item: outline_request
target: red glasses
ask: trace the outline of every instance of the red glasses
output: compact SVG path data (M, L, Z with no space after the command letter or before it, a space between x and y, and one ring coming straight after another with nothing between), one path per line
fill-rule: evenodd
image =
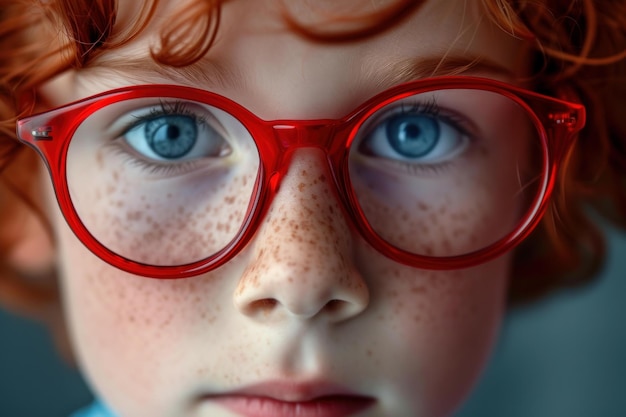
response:
M584 106L536 94L498 81L471 77L441 77L410 82L379 94L339 120L290 120L264 121L228 98L195 88L169 85L130 86L102 94L18 121L18 138L36 149L46 161L63 215L78 238L95 254L112 265L135 274L159 278L179 278L197 275L219 267L240 252L255 234L289 168L295 150L315 147L325 154L331 182L350 222L369 244L394 261L425 269L456 269L483 263L513 248L535 228L549 200L559 163L585 122Z

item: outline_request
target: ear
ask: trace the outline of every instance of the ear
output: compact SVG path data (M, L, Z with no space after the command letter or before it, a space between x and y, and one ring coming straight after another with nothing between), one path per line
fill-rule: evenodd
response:
M57 283L55 277L55 251L48 213L45 190L43 183L45 169L38 155L32 149L24 148L17 153L0 173L0 303L9 308L30 315L40 316L46 308L57 301Z

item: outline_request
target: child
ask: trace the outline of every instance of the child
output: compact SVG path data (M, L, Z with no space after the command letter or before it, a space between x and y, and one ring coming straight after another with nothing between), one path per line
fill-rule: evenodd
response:
M17 307L43 305L53 299L56 272L73 352L101 403L78 415L131 417L234 416L260 417L449 416L466 396L486 360L507 302L523 302L593 275L603 257L602 237L586 216L590 205L623 222L623 154L626 129L618 111L623 108L626 6L611 1L471 2L457 0L361 2L199 1L20 1L2 2L2 214L3 298Z

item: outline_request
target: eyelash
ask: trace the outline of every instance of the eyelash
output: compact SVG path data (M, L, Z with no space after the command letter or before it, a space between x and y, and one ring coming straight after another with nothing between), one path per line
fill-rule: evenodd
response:
M143 123L147 123L158 117L174 115L179 115L189 117L201 128L207 125L206 118L189 109L186 103L181 101L168 102L166 101L159 101L160 108L151 108L149 114L133 116L136 120L124 128L122 135Z
M197 125L201 129L207 125L206 118L189 109L186 103L181 101L168 102L161 100L159 103L159 108L151 108L148 114L132 116L136 119L125 126L117 136L117 140L111 141L108 145L115 154L124 157L127 163L131 164L139 168L144 172L155 175L173 176L186 173L195 169L198 167L198 161L192 160L176 163L172 163L153 161L148 161L135 154L124 141L123 138L128 132L144 123L148 123L161 116L179 115L190 117Z
M441 113L441 109L434 98L432 98L427 102L401 103L400 107L401 111L400 114L408 113L412 113L416 112L432 116L437 116Z
M157 161L148 161L136 156L132 150L128 149L128 145L119 141L114 141L107 144L113 154L118 155L125 158L125 162L140 169L143 172L154 175L174 176L187 173L196 169L199 167L198 161L194 160L185 161L180 163L161 163Z
M402 103L400 109L401 110L398 114L412 113L416 112L437 118L443 122L449 124L464 135L471 139L475 138L471 133L466 119L452 111L447 111L444 113L433 97L429 102L425 103L420 102L412 103ZM408 104L411 107L404 107Z
M385 112L371 124L375 127L392 115L418 113L436 118L456 129L472 142L475 142L475 135L471 135L469 124L465 118L450 111L444 113L434 97L427 102L405 102ZM438 174L444 172L452 167L455 162L451 161L447 161L431 164L414 164L406 162L389 160L388 163L395 165L409 175ZM368 132L364 137L368 137L370 133Z

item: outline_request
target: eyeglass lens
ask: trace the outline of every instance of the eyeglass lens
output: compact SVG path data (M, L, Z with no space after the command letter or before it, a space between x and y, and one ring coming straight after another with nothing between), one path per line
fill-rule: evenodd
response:
M391 245L415 254L442 257L462 255L487 247L514 231L542 188L541 167L542 144L538 132L528 112L513 99L495 92L470 89L448 89L416 94L391 102L364 120L349 149L349 181L361 211L373 230ZM93 236L109 249L130 260L158 266L182 265L205 259L226 247L240 232L255 194L260 158L254 139L243 124L225 111L204 103L173 98L153 97L116 102L93 113L79 126L71 140L67 156L67 179L71 200L80 219Z

